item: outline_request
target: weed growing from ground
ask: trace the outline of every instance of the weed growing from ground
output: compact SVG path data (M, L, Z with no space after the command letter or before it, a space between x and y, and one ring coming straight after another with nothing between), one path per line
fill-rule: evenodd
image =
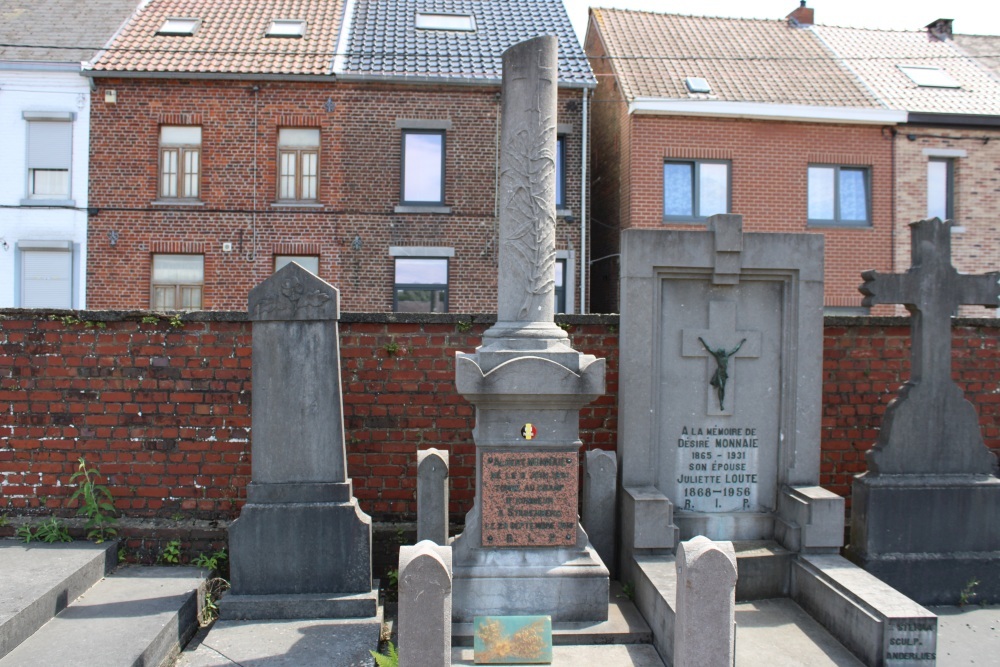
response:
M96 468L88 468L84 457L80 457L78 471L71 476L70 483L78 483L78 489L70 496L70 501L80 499L80 505L76 514L86 516L87 538L97 543L101 543L117 534L114 516L115 512L112 495L107 487L96 483L98 473Z
M171 540L163 549L160 555L161 562L172 564L179 564L181 555L181 544L180 540Z

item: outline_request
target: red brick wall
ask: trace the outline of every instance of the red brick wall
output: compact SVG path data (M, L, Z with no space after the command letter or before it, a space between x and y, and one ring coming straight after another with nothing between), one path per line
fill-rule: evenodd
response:
M116 507L129 518L228 520L237 515L250 474L250 324L234 313L196 314L175 330L164 320L143 324L144 313L84 313L81 317L104 318L106 328L42 319L25 311L7 311L0 318L0 511L13 514L68 513L69 479L80 455L98 467L114 494ZM473 351L492 318L456 315L396 320L382 315L344 315L340 326L348 466L362 508L378 521L412 520L415 513L415 450L434 446L451 451L451 513L460 522L474 497L473 408L454 392L454 352ZM825 333L821 484L839 494L849 496L851 476L865 469L863 453L875 442L885 406L908 373L908 323L901 318L830 318ZM978 411L987 445L1000 453L1000 324L990 320L961 320L954 330L954 377ZM576 316L563 318L576 349L607 358L607 394L580 412L584 448L615 449L617 426L617 317Z
M89 216L87 284L88 308L149 308L151 255L162 251L205 254L204 309L217 310L243 309L247 291L272 272L274 254L320 255L320 278L344 287L343 308L354 312L391 312L394 269L389 246L444 246L454 248L449 279L451 312L491 312L495 310L497 239L495 196L498 86L430 87L322 83L99 79L92 99ZM396 127L396 119L450 120L453 126L446 132L445 199L451 214L394 213L400 201L401 130ZM166 124L190 124L202 126L201 205L157 204L159 126ZM276 206L276 141L279 127L318 127L321 134L318 207ZM582 127L581 90L561 90L558 123L573 126L566 140L566 207L579 219ZM578 224L557 226L556 249L580 249ZM105 104L103 90L117 90L117 104ZM222 243L233 243L232 252L223 252ZM117 232L117 243L112 247L109 233ZM328 100L336 104L332 112L324 110ZM580 285L577 258L574 285Z

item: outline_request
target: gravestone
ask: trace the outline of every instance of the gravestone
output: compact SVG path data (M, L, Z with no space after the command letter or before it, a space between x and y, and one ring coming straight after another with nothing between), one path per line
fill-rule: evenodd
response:
M674 656L680 597L674 566L678 543L701 534L714 541L733 541L738 564L737 600L789 597L868 665L893 664L888 656L898 648L893 628L919 626L934 634L935 615L840 556L844 525L844 500L819 486L823 326L823 237L818 234L743 233L740 215L718 215L710 217L706 231L626 230L622 235L622 303L620 344L619 453L621 475L619 572L621 580L634 582L636 604L650 626L660 655Z
M450 547L437 545L430 541L422 541L414 546L401 546L399 556L398 580L399 628L399 650L400 664L424 667L447 667L451 665L451 641L452 559Z
M448 483L449 455L447 451L432 448L417 451L417 541L429 540L440 545L446 545L448 540L448 529L449 519L448 506L449 500Z
M253 324L252 478L240 516L229 528L231 591L220 603L222 619L346 618L375 617L378 597L371 584L371 520L359 507L346 471L338 333L339 291L292 262L253 289L249 296L249 316Z
M484 333L483 345L473 354L456 354L456 385L459 393L476 406L476 496L463 533L454 540L454 620L468 622L475 617L550 614L554 621L601 621L608 615L608 573L578 521L579 410L604 392L605 360L578 353L569 346L567 333L554 324L556 103L558 74L555 37L545 36L517 44L503 54L502 113L500 172L500 241L497 323Z
M851 543L848 552L861 566L923 604L955 604L970 581L980 581L975 590L980 599L996 600L1000 595L1000 481L997 477L997 458L984 444L976 411L951 378L951 317L961 303L997 307L1000 299L1000 273L961 276L951 265L951 223L934 219L911 223L912 266L905 274L881 275L873 271L863 274L864 305L905 304L911 315L911 375L895 399L887 406L878 440L867 454L868 471L856 478L853 486Z
M673 663L675 667L730 666L734 664L735 632L735 589L737 578L737 565L735 552L731 542L714 542L701 535L679 545L676 563L677 581L677 619L675 627L675 650Z
M614 452L602 450L590 450L585 453L583 483L581 498L581 522L588 535L591 543L614 578L615 545L617 520L617 461Z

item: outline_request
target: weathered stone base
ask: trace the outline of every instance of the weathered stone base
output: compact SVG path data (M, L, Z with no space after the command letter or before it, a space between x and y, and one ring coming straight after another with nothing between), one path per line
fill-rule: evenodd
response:
M962 592L974 580L981 582L971 589L979 600L1000 600L1000 479L990 476L870 476L866 474L856 478L853 488L851 543L847 549L848 557L866 570L918 602L927 605L948 605L961 603Z
M352 594L368 594L372 590L371 567L371 521L353 498L347 502L306 502L245 505L239 518L229 526L230 564L232 594L240 596L303 595L338 596Z
M378 587L376 582L375 588L367 593L335 596L325 595L247 595L229 594L223 597L219 604L221 620L323 619L374 618L378 612Z
M476 564L454 565L452 616L454 622L471 622L476 615L551 615L553 622L602 622L608 620L609 572L592 547L588 546L582 552L568 549L525 549L481 550L483 558Z

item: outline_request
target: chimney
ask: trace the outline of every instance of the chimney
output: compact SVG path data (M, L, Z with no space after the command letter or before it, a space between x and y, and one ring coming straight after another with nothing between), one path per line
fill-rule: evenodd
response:
M802 27L814 25L814 9L806 7L806 0L800 0L800 6L786 16L790 25L794 27Z
M929 37L933 40L945 41L952 38L953 31L952 27L953 23L953 19L946 19L942 18L936 20L925 26Z

